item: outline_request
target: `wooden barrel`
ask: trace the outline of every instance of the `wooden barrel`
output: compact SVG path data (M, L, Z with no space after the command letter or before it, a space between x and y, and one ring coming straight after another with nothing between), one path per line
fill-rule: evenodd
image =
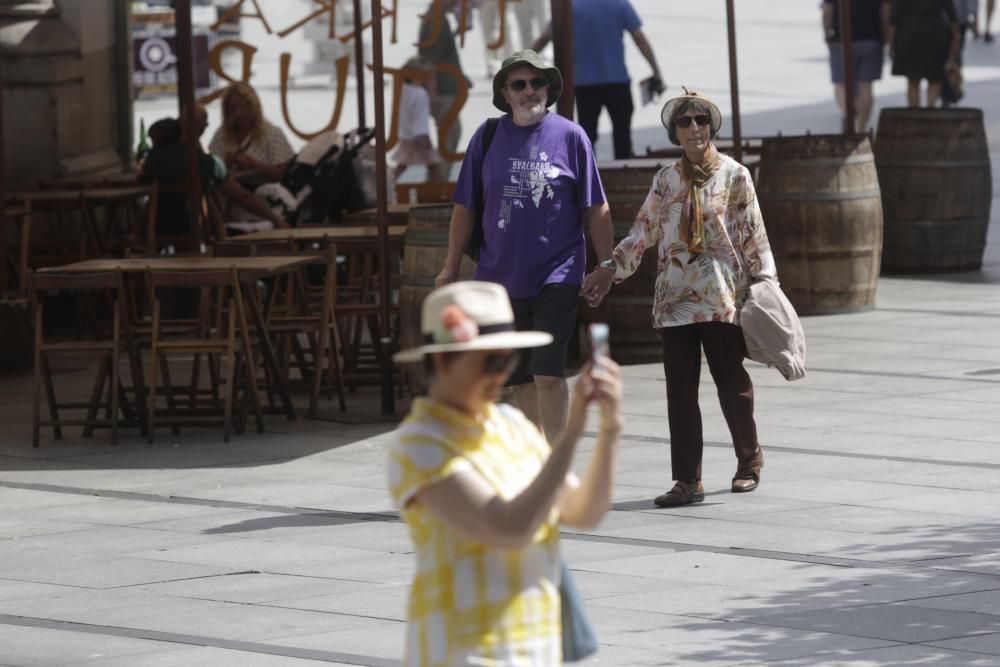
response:
M981 110L969 108L930 109L918 108L886 108L881 111L876 138L875 154L882 194L885 228L882 262L884 272L936 272L976 270L981 267L990 217L992 183L989 153Z
M874 308L882 242L882 209L879 184L871 144L867 135L809 135L763 139L756 190L782 289L800 314L823 314L864 311Z
M609 343L612 357L619 363L630 364L658 362L662 361L662 345L658 332L652 328L652 310L657 270L657 250L650 247L645 254L638 270L624 282L613 287L598 308L593 309L584 304L580 305L579 316L580 322L608 322L610 330ZM602 167L600 171L614 226L614 239L616 244L628 234L662 164L652 164L647 166L610 168ZM592 247L588 241L588 266L591 271L596 263Z
M423 300L435 288L435 280L442 268L447 254L449 228L453 204L410 205L404 242L403 261L400 279L399 307L400 311L400 350L416 347L425 343L420 329L421 311ZM418 394L424 393L425 385L421 364L406 364L407 383L412 393ZM476 265L467 257L463 257L459 275L459 279L471 279Z

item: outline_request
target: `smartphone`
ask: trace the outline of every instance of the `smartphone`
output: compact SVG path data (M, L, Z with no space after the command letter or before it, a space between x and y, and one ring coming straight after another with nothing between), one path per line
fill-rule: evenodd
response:
M591 355L595 365L600 365L602 358L610 357L609 342L609 326L605 323L591 323L588 327L589 337L590 341Z

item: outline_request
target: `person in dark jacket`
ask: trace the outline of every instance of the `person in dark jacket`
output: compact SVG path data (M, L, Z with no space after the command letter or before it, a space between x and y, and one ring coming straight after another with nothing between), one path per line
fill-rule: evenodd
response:
M922 80L927 80L926 107L934 107L940 96L945 74L945 65L949 58L958 56L960 45L958 21L952 0L892 0L889 34L890 54L893 60L892 74L906 77L908 81L907 104L911 107L920 107L920 85Z

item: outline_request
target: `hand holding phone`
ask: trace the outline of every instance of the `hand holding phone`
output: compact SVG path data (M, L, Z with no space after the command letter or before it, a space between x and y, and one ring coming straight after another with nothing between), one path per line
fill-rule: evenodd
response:
M600 365L603 359L610 357L609 340L609 326L605 323L592 323L588 326L588 330L590 341L591 355L595 365Z

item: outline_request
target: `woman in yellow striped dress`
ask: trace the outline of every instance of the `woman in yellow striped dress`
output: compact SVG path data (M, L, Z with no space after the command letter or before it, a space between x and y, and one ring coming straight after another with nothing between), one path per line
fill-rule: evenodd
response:
M417 562L408 606L405 665L436 667L464 665L547 666L561 664L559 523L593 528L609 508L615 451L621 426L618 407L622 393L617 364L606 358L585 366L572 394L566 428L551 446L540 432L516 407L497 403L505 381L518 362L518 350L547 344L549 333L514 330L514 319L505 289L494 283L468 281L450 284L430 294L423 305L421 328L428 344L397 354L396 361L423 361L430 378L428 396L416 399L389 452L389 480L392 496L408 526L415 547ZM583 428L588 404L598 405L600 420L594 451L582 480L569 470Z

